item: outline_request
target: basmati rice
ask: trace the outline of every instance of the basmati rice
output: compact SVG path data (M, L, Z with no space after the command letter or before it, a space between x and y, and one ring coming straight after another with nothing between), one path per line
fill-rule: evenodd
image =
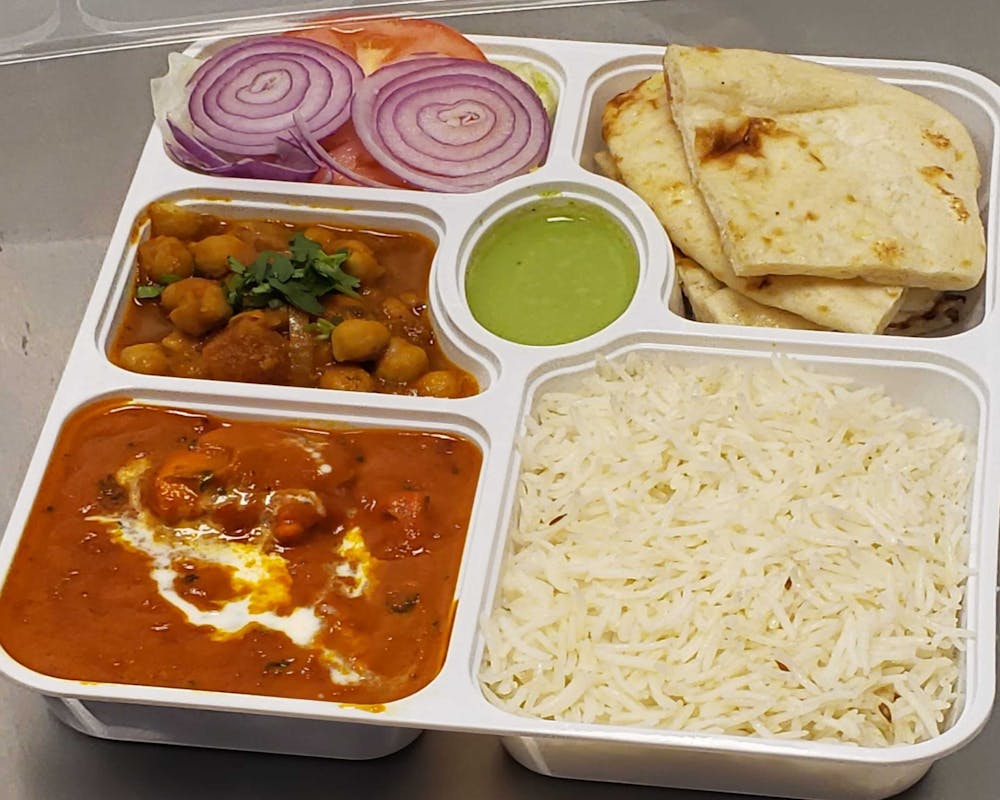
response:
M671 366L665 356L631 354L623 360L602 361L575 392L550 392L538 400L519 445L522 463L514 525L495 610L484 623L486 646L479 678L490 701L519 714L569 721L881 745L918 742L938 734L957 695L958 659L966 634L958 624L967 573L967 517L972 455L962 427L913 408L905 409L877 389L809 371L792 360L777 358L754 367L721 362L695 368Z

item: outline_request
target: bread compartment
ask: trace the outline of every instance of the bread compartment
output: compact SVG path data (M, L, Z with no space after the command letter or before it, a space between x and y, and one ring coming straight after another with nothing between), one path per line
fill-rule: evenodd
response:
M695 188L678 127L672 124L662 79L663 48L643 48L640 52L602 66L590 77L576 140L576 156L583 168L621 180L621 166L641 199L650 204L669 232L674 245L697 262L679 261L678 278L690 288L684 306L669 302L674 293L667 292L668 308L687 317L727 324L887 334L938 339L979 326L994 305L997 240L996 204L990 199L1000 195L1000 143L997 132L1000 88L980 75L947 65L843 58L813 59L843 72L874 77L926 98L954 116L968 130L982 175L977 196L967 204L953 194L952 174L939 165L944 149L927 141L945 142L928 126L913 179L928 191L913 203L940 209L942 222L976 204L985 230L986 256L984 276L973 289L912 288L902 292L855 278L784 275L735 275L731 261L732 248L723 248L718 233L719 208L706 205L700 184ZM838 204L823 202L823 208L811 209L808 185L821 188L822 167L804 185L798 202L792 198L776 220L792 215L793 228L815 227L808 241L820 241L827 234L833 247L843 226L823 230L824 218L838 226ZM836 130L835 111L801 113L800 118ZM762 167L742 144L732 163L745 165L747 176ZM764 219L750 227L766 242L777 221ZM882 184L875 168L863 172L871 177L871 187L895 186L887 177ZM911 285L929 286L939 278L906 277ZM609 148L602 131L606 107L613 101L605 126L614 146ZM731 199L745 193L733 179ZM859 130L860 111L854 111L853 134ZM884 107L873 104L873 119ZM907 217L902 206L895 220ZM756 135L747 127L746 142ZM771 123L763 110L758 118ZM849 163L840 155L836 165ZM870 145L858 144L858 154ZM839 152L850 154L848 143ZM778 233L789 234L783 223ZM836 139L827 138L820 149Z
M529 385L500 523L508 538L498 543L483 611L484 625L470 669L490 701L509 714L500 726L508 750L525 766L548 775L794 797L882 799L917 781L933 761L969 741L985 722L993 703L994 608L997 513L986 437L993 414L984 380L955 359L844 346L834 349L800 344L752 342L733 336L646 335L618 341L599 354L538 369ZM934 694L928 666L945 657L950 683L928 736L919 735L924 706L906 689L910 681ZM943 583L934 590L950 610L936 619L919 584L940 567L965 584L961 604ZM939 644L946 629L945 655L914 649L912 663L879 649L890 641L925 636ZM933 489L915 476L922 470L928 481L951 485L952 498L938 506L940 530L914 511ZM950 449L932 442L950 424L965 431ZM942 463L957 455L964 461L965 479ZM885 631L867 627L884 612ZM879 733L853 742L854 732ZM788 700L788 717L776 709Z
M60 408L60 416L44 431L0 552L0 614L7 614L0 668L9 677L58 701L70 724L93 735L237 748L248 747L245 730L272 716L275 731L250 748L355 759L381 756L412 741L421 722L438 717L433 701L445 662L469 657L450 650L452 621L464 603L478 604L478 589L465 585L476 542L492 437L474 418L443 412L392 413L339 403L252 402L138 388L100 394ZM320 725L325 720L329 736L308 745ZM389 726L385 734L358 727ZM60 628L57 648L47 639Z
M118 267L117 279L98 334L98 345L119 368L183 380L206 380L319 388L332 392L415 394L444 398L471 396L490 386L495 371L457 341L431 289L434 272L444 268L437 256L446 225L433 209L385 200L352 202L348 208L336 200L234 192L218 198L193 188L159 198L140 212Z

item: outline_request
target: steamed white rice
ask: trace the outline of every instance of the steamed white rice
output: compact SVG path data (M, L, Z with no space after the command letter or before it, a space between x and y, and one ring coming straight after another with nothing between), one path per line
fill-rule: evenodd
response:
M882 391L806 370L781 358L751 368L728 363L689 368L670 366L663 357L634 355L602 364L573 392L551 392L538 400L520 443L522 462L516 517L495 611L485 623L486 648L479 679L490 700L514 713L567 721L844 742L873 746L918 742L939 733L957 694L957 659L965 638L958 622L967 572L967 516L972 454L961 427L891 401Z

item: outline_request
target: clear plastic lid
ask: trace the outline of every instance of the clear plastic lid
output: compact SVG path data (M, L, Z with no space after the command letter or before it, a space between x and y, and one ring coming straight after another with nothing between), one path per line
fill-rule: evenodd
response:
M320 15L337 14L344 17L369 16L446 17L544 8L634 2L642 0L410 0L406 2L381 2L370 0L291 2L248 0L0 0L0 64L77 54L184 42L203 37L234 34L264 33L296 26L307 26Z

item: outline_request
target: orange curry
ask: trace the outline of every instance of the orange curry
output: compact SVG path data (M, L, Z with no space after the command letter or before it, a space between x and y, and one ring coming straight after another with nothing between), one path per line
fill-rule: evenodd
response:
M86 406L68 420L57 442L0 598L0 643L13 658L36 671L68 679L163 686L376 704L404 697L430 682L442 666L450 631L456 582L481 463L481 451L466 438L442 433L377 429L333 430L257 421L231 421L199 413L112 400Z
M413 232L356 229L324 224L298 225L268 220L225 219L162 201L147 207L151 235L139 244L132 295L108 354L113 362L131 371L158 375L441 397L463 397L478 393L477 379L448 360L436 338L428 310L428 280L435 247L428 238Z

